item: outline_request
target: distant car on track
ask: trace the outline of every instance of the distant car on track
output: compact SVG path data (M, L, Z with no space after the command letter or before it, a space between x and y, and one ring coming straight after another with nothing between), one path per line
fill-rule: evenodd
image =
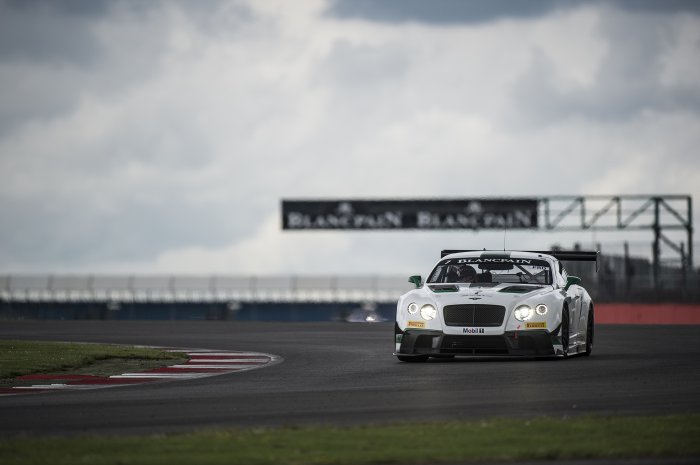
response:
M563 261L597 261L598 252L572 251L552 251L542 252L443 250L439 261L424 283L420 275L408 279L417 287L398 298L395 329L395 354L400 361L421 362L431 357L476 356L493 356L566 357L577 354L590 355L593 349L594 333L594 304L588 292L582 287L580 278L568 275L562 264Z
M344 321L352 323L378 323L387 321L387 318L382 317L376 310L377 306L374 302L364 302L361 307L353 310L343 318Z

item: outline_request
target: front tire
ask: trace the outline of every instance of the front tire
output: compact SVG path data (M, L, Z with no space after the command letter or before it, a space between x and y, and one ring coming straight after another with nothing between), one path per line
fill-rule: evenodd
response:
M397 355L398 360L403 362L414 363L419 363L428 361L429 355L407 356Z
M584 356L590 356L592 352L593 348L594 334L594 313L592 305L589 309L587 321L586 342Z

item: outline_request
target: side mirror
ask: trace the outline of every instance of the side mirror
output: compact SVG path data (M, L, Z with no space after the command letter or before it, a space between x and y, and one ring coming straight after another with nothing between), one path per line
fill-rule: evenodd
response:
M563 290L567 291L571 285L580 285L581 283L581 278L574 276L569 276L568 275L566 284Z
M408 282L412 283L417 287L415 288L420 288L422 284L422 277L419 275L416 275L409 277Z

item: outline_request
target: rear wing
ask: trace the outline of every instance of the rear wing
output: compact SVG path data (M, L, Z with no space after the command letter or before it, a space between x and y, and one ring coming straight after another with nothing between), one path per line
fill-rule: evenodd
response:
M598 270L598 261L600 253L599 251L567 251L558 250L554 251L521 251L525 252L538 254L549 255L561 261L592 261L596 262L596 273ZM441 251L441 258L451 254L465 252L485 252L490 254L488 255L495 255L499 252L508 253L511 251L497 251L475 250L455 250L447 249Z

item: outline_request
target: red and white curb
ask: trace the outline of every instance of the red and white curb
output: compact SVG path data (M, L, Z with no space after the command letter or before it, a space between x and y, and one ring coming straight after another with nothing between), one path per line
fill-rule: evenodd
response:
M24 381L36 381L41 383L24 386L16 386L5 388L0 388L0 395L11 395L34 392L41 392L67 390L82 390L111 387L159 381L192 379L201 378L234 372L245 371L265 367L283 360L278 356L264 353L227 351L200 349L186 349L154 347L148 346L152 348L161 349L171 352L185 353L189 359L183 364L179 364L147 370L142 372L132 372L109 376L62 374L41 374L20 376L15 380ZM50 381L61 381L55 383Z

